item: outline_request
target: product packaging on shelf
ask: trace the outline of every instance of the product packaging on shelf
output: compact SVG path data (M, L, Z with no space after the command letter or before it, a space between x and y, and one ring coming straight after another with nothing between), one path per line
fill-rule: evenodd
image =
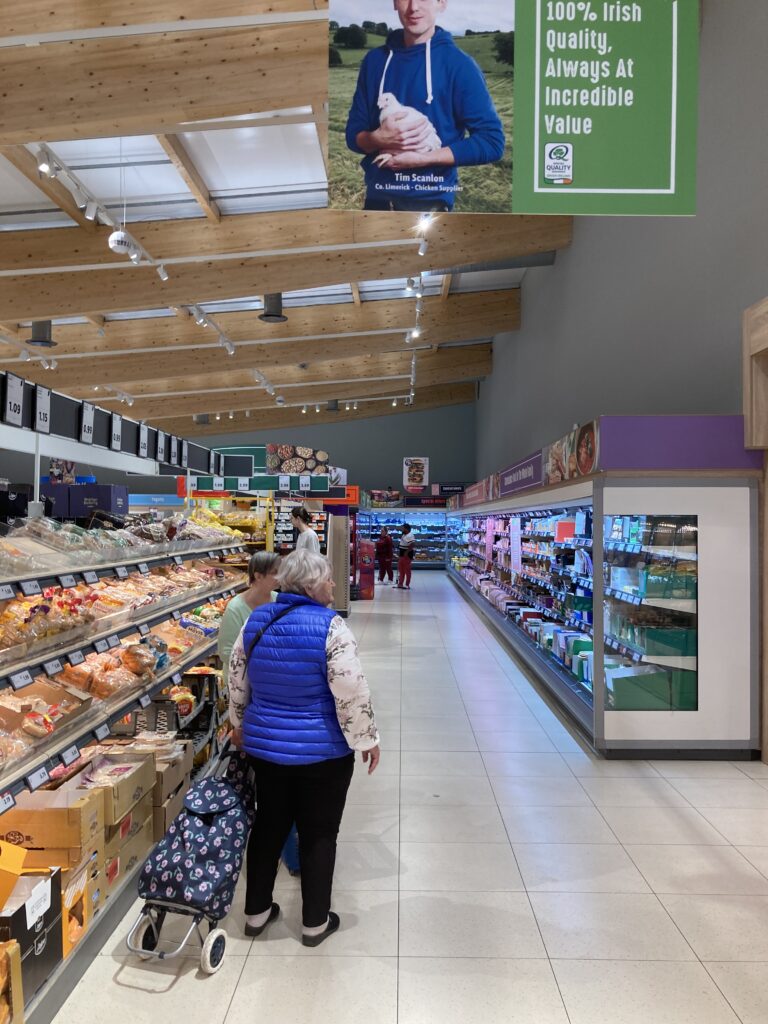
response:
M0 1021L4 1024L24 1024L24 1001L22 975L21 952L18 941L0 942Z
M153 809L153 792L147 792L115 825L107 826L105 833L105 855L107 863L111 862L120 852L142 829L148 817L152 815Z
M105 824L103 794L98 790L88 791L76 788L73 780L54 790L39 790L33 793L18 795L16 807L8 811L0 817L0 838L27 849L27 867L58 866L65 870L80 864L95 841L103 841Z
M153 824L152 807L150 807L148 816L141 826L139 830L119 851L111 860L107 860L105 871L106 893L108 898L139 862L143 861L153 844Z
M106 826L115 826L148 793L152 792L155 782L155 769L153 756L116 752L97 755L83 770L78 777L80 786L84 788L95 789L102 793L104 802L104 818Z
M0 941L16 940L20 946L22 980L24 999L27 1005L62 960L63 952L61 923L62 909L60 868L53 868L49 870L42 869L22 875L0 913Z
M186 774L174 792L161 804L153 807L153 840L158 843L165 835L171 823L181 811L184 805L184 800L190 784L190 775Z
M0 840L0 907L4 906L14 888L23 868L27 854L25 850L19 848L16 844Z
M97 510L115 515L126 516L129 510L128 487L119 485L81 484L69 487L69 516L76 519L88 518Z

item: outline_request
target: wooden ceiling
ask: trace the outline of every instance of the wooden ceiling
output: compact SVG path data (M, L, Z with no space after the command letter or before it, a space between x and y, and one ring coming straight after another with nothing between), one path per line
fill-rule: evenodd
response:
M408 411L473 401L477 382L492 371L490 338L520 327L520 290L451 291L451 280L465 268L526 260L570 245L571 218L440 214L429 227L427 253L419 255L421 232L418 215L317 209L225 216L178 135L191 131L232 128L233 115L260 124L314 122L320 143L327 148L327 4L321 0L220 0L213 9L207 0L31 0L0 6L0 155L70 218L72 226L0 232L0 367L109 408L118 390L134 398L130 414L186 436L296 425L321 416L340 420L403 413L415 355L416 399ZM62 182L40 177L30 143L155 134L202 214L188 220L155 220L127 225L152 262L134 266L106 246L110 228L94 224ZM210 312L217 328L197 326L189 307L342 285L348 286L351 300L285 306L286 324L264 324L255 310ZM424 296L419 338L406 339L417 321L413 296L366 299L357 282L386 282L432 272L442 275L437 293ZM54 324L55 349L18 361L30 320L76 318L79 322ZM220 345L219 331L235 346L231 358ZM275 395L256 382L254 371L265 374ZM55 370L43 369L40 356L57 360ZM326 402L341 401L339 412L325 412ZM160 262L169 275L164 282L156 271ZM358 411L345 405L360 398Z

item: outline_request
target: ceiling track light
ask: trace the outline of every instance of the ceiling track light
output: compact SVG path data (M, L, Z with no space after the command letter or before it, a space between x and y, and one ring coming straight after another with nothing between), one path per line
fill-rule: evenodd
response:
M26 362L30 361L31 357L29 353L26 349L22 349L19 353L18 357L20 361Z
M315 408L315 412L318 413L320 413L320 405L318 404L316 404Z
M305 404L302 408L302 414L306 415L307 411L307 407Z
M230 420L234 420L235 416L234 411L230 411L229 414L229 418Z
M356 411L358 410L358 402L356 399L353 404L353 410Z
M216 421L220 421L221 419L221 415L220 413L216 413L215 417Z
M415 284L414 278L408 277L406 284L406 291L411 292L414 290Z
M204 327L208 325L207 319L204 313L197 307L194 316L195 314L195 321L197 325Z
M250 410L245 410L245 418L250 418L251 412L250 414Z
M428 249L428 241L426 238L422 238L419 245L418 252L419 256L426 256Z
M423 311L423 303L421 299L418 299L416 305L415 310L416 308L416 312L419 316Z
M42 359L44 360L41 360L41 365L44 370L46 370L50 369L50 365L48 361L46 359Z
M395 407L398 405L397 398L396 398L392 400L392 406Z
M267 394L271 396L275 396L275 389L273 385L269 384L266 387Z
M55 178L60 170L49 148L42 144L37 151L37 168L39 173L50 178Z
M411 339L417 339L420 337L421 333L420 327L417 324L411 331Z
M165 267L162 264L156 267L156 271L159 278L164 282L168 281L169 275Z
M98 203L92 199L87 200L84 213L85 219L92 222L96 220L99 212Z
M347 402L345 404L345 411L348 412L350 411L350 404L351 403Z

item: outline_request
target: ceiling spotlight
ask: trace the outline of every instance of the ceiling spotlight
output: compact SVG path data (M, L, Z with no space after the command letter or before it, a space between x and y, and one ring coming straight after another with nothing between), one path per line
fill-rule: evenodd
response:
M423 296L423 282L421 276L420 276L415 292L417 299L421 299Z
M216 413L215 417L216 421L220 421L221 419L221 415L220 413Z
M195 322L200 326L207 326L207 320L205 315L200 308L196 308L195 313Z
M418 252L419 256L426 256L428 249L428 241L426 238L422 238L419 245Z
M418 225L418 230L422 231L426 231L430 226L433 220L433 216L430 212L426 212L421 215Z
M169 277L168 273L165 267L161 264L155 269L160 279L164 282L168 281Z
M229 418L230 420L234 420L234 415L235 417L234 411L230 411L229 414Z
M350 404L351 403L347 402L345 404L345 411L349 412L350 410Z
M398 404L396 397L394 400L393 398L392 405L393 407L397 407L397 403Z
M39 173L51 178L55 178L58 173L58 168L52 155L47 146L40 146L37 155L37 168Z
M406 283L406 291L411 292L414 290L415 284L414 278L409 277Z
M275 389L273 385L269 384L266 387L267 394L271 396L275 395Z
M134 265L138 265L141 261L142 255L140 250L134 248L129 254L129 258Z
M420 337L421 333L420 327L417 324L411 331L411 335L412 339L417 339Z
M94 392L98 392L100 389L100 387L98 385L94 385L92 389Z
M245 416L246 418L250 418L250 410L246 410L245 412Z
M55 370L56 369L58 364L56 359L52 359L49 364L51 370Z
M358 402L356 399L353 404L353 410L356 411L357 411L358 407Z
M126 396L126 401L128 406L131 407L134 405L135 399L131 396Z
M236 349L233 343L226 338L224 345L225 350L230 357L235 356Z
M44 370L48 370L50 369L50 365L48 361L44 359L42 360L41 361L41 365Z
M84 215L87 221L95 221L98 214L98 205L95 200L89 199L86 203Z
M307 411L307 407L305 404L302 408L302 414L306 415Z
M273 293L264 295L264 311L259 315L259 319L267 323L279 323L286 322L287 318L282 311L282 293Z
M315 412L318 413L320 412L320 405L318 404L316 404L315 408Z
M22 349L19 353L18 360L25 362L30 361L30 354L26 349Z

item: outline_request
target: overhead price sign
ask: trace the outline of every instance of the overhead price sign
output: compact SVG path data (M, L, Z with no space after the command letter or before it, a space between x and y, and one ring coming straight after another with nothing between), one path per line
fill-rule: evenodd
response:
M598 214L693 215L696 211L696 136L698 88L699 0L516 0L516 55L514 212L536 214Z

